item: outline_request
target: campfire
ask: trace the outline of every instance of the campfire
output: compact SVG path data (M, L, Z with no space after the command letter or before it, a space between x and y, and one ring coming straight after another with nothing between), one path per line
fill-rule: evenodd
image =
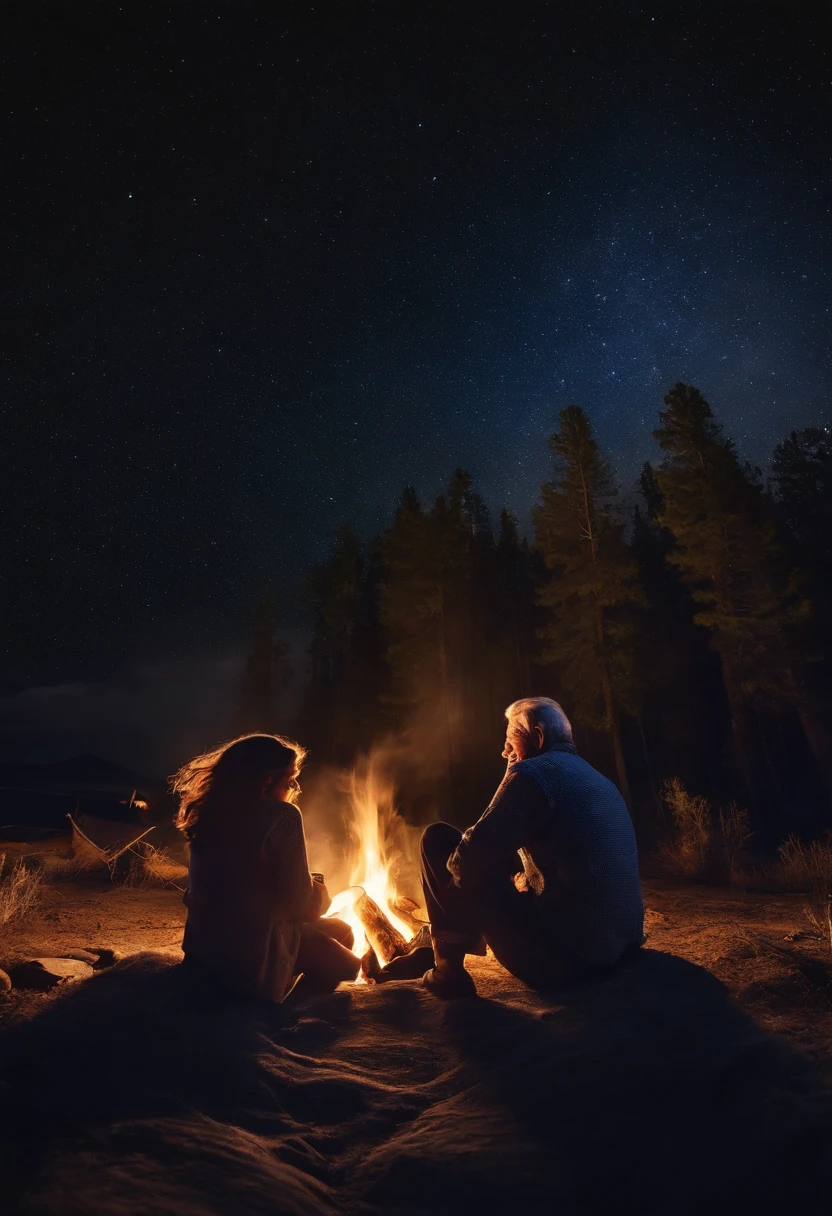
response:
M362 974L357 982L363 983L371 969L373 954L381 966L407 951L416 935L427 924L418 904L401 890L402 872L407 860L406 838L408 829L395 807L393 783L381 772L377 761L371 756L351 772L349 788L349 816L347 824L350 850L349 886L333 897L328 916L337 917L349 923L355 935L355 953L363 958Z

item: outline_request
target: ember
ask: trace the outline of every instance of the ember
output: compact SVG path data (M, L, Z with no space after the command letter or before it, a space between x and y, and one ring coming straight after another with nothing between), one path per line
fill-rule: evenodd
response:
M382 965L404 952L421 923L417 905L401 891L400 884L407 857L406 839L407 827L395 808L393 783L381 772L377 759L372 755L352 771L349 787L350 807L348 826L351 847L350 886L334 896L328 915L338 917L350 923L355 935L354 952L362 957L371 948Z

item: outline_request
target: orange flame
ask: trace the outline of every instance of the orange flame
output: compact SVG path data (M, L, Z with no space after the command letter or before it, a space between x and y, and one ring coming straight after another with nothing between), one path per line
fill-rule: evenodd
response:
M399 893L397 881L405 856L403 839L406 828L395 807L395 789L392 781L381 772L377 759L371 755L351 772L349 789L351 813L348 825L351 847L350 886L334 897L327 916L336 916L350 924L355 935L354 953L362 956L368 945L363 926L354 910L354 901L363 890L375 901L396 929L409 941L414 932L393 910L392 904Z

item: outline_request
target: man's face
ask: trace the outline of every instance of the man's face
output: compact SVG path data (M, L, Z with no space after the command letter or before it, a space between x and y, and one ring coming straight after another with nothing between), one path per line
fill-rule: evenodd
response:
M531 734L518 721L512 720L507 723L505 744L502 754L510 763L537 755L542 751L543 741L543 731L539 725L535 725Z

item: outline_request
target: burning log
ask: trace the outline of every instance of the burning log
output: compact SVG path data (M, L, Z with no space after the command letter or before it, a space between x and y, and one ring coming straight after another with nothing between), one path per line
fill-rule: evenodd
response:
M418 934L421 929L428 924L427 919L416 915L419 910L419 906L415 900L406 896L400 896L391 902L391 907L398 917L403 921L413 930L414 934Z
M368 947L361 959L361 977L364 981L376 983L381 969L381 965L375 952L372 947Z
M408 944L402 935L394 927L376 902L365 891L354 902L354 910L363 925L367 939L382 965L386 965L395 957L407 953Z

